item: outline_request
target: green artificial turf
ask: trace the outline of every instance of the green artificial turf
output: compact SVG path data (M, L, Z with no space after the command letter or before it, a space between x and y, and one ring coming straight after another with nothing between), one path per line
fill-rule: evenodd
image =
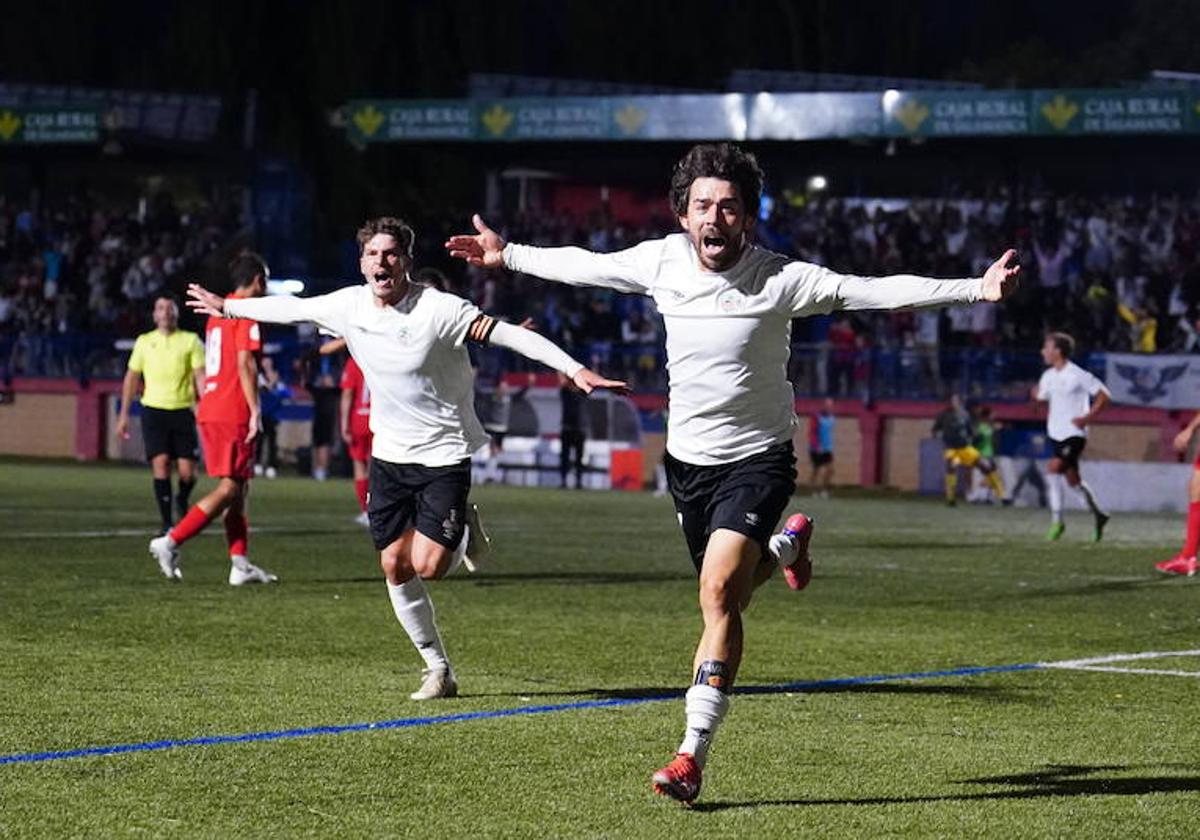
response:
M737 685L769 689L735 698L711 756L701 797L690 811L650 793L649 774L668 760L682 733L682 700L651 698L684 690L699 629L694 577L668 500L636 495L479 487L473 493L497 544L493 566L430 586L462 690L459 699L421 704L406 699L419 682L420 661L395 621L348 481L255 481L251 510L251 559L281 576L278 586L230 588L219 527L184 547L182 584L165 581L145 549L155 517L148 473L140 469L0 461L0 756L625 698L640 703L265 741L0 765L0 836L379 837L790 837L807 836L1186 837L1200 832L1200 730L1194 721L1200 678L1047 669L780 691L769 687L794 682L1200 648L1200 579L1157 579L1151 565L1176 550L1181 522L1175 517L1115 517L1105 543L1092 547L1087 517L1072 515L1062 542L1044 543L1045 513L870 496L794 502L817 516L816 575L808 591L793 594L776 578L760 590L746 618L747 649ZM1113 663L1117 666L1200 672L1200 656Z

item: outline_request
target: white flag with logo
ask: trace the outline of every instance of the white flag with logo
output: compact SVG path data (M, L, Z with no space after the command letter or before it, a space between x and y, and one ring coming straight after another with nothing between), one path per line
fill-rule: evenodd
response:
M1106 357L1106 383L1115 402L1120 403L1168 409L1200 408L1200 356L1174 355L1126 354L1108 353Z

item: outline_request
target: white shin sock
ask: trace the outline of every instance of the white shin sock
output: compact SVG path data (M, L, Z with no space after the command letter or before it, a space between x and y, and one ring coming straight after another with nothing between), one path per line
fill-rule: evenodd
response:
M1052 522L1062 522L1063 490L1065 483L1064 477L1058 473L1050 473L1046 477L1047 481L1048 499L1052 518Z
M730 697L718 689L708 685L693 685L686 693L685 706L687 725L684 738L677 752L692 754L699 765L704 766L709 748L717 728L728 711Z
M396 585L388 582L388 592L397 619L424 660L427 668L438 669L450 667L435 619L435 612L423 580L418 575L402 584Z

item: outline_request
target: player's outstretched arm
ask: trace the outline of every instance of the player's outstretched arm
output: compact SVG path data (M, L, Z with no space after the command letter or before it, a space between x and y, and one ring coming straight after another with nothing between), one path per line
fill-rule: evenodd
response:
M267 323L285 324L312 322L340 334L342 330L336 322L342 308L335 299L339 292L306 298L281 295L253 298L223 298L194 283L188 286L188 306L198 313L217 317L244 318Z
M569 285L607 288L622 292L643 294L648 292L649 282L646 278L647 271L639 257L639 246L614 253L600 254L576 247L544 248L508 243L476 214L471 219L477 233L451 236L445 244L448 253L473 265L490 269L506 267L514 271Z
M990 302L998 302L1014 294L1019 284L1020 265L1012 263L1016 257L1016 250L1009 249L989 267L982 278L982 300Z
M585 367L552 342L534 331L500 321L495 321L484 315L480 319L487 319L492 324L480 323L478 334L485 334L484 340L492 345L506 348L564 374L582 391L589 394L596 389L612 390L620 392L628 391L627 382L609 379Z

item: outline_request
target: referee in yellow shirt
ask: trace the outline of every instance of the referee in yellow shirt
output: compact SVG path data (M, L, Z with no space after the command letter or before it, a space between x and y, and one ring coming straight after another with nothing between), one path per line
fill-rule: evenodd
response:
M199 447L193 408L204 386L205 350L196 333L178 329L179 308L172 298L166 295L155 298L153 314L156 329L138 336L134 345L123 384L117 431L123 438L128 436L129 410L141 379L145 382L142 398L142 431L146 455L151 464L155 499L159 508L164 532L172 526L171 461L176 462L179 478L174 507L180 518L188 511L190 494L195 484L195 470Z

